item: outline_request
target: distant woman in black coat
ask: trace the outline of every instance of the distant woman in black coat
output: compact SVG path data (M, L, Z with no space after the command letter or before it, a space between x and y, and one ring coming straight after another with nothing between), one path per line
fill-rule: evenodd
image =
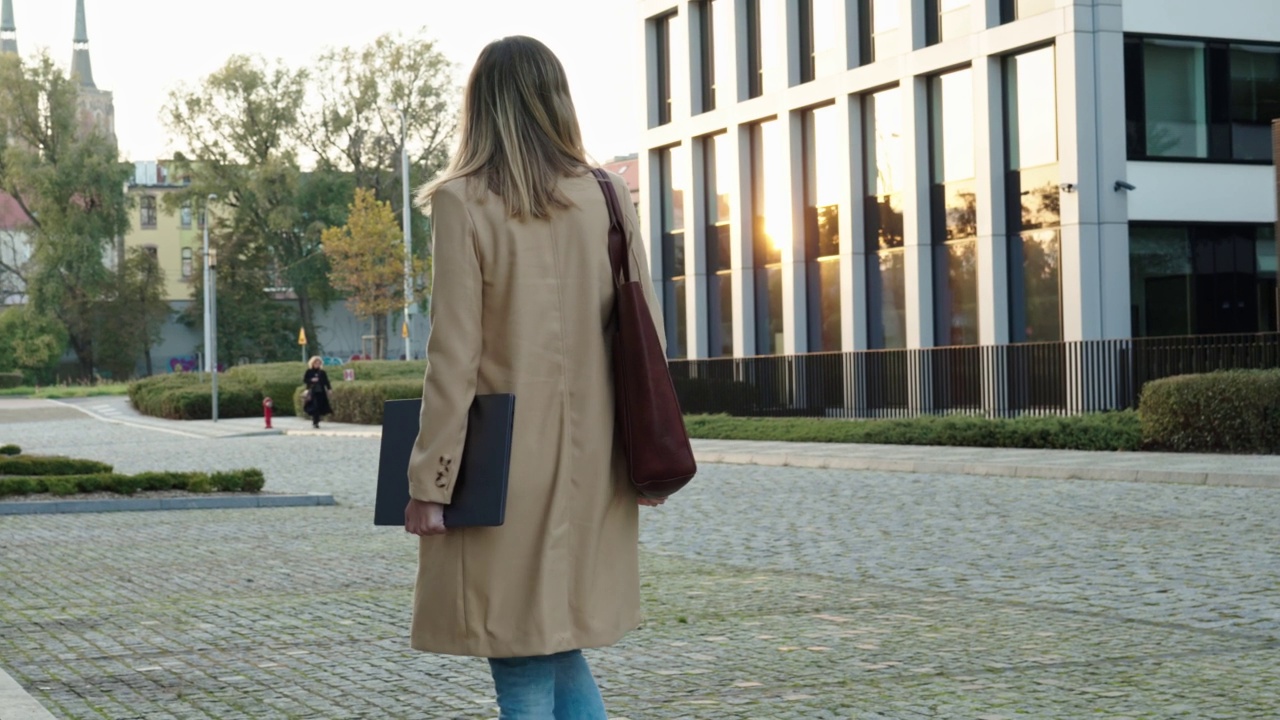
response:
M306 390L305 395L304 412L313 419L313 427L318 428L322 416L333 413L327 392L332 388L326 372L322 369L323 361L320 356L310 358L309 367L304 374L303 383Z

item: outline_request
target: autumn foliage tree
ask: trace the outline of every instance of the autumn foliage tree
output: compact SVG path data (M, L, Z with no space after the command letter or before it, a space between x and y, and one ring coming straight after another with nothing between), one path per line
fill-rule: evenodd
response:
M347 297L346 303L355 316L372 322L375 340L374 357L386 358L388 318L404 307L404 252L402 231L389 203L378 201L373 190L362 188L356 190L353 202L350 207L346 226L327 228L322 235L323 251L330 264L330 283ZM424 262L414 259L412 276L419 279L425 275ZM415 282L413 301L421 299L423 288L417 287Z

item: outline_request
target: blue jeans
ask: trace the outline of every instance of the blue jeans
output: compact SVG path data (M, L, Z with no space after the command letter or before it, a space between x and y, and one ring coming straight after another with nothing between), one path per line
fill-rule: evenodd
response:
M501 720L608 720L599 690L581 651L575 650L554 655L522 658L489 659L495 685Z

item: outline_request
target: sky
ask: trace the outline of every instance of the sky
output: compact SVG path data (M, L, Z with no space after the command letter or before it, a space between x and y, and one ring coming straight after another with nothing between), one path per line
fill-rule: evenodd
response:
M543 41L560 57L568 73L588 152L601 162L638 150L642 123L641 59L636 0L225 0L199 4L181 0L85 0L94 78L99 88L113 92L121 155L133 161L167 158L173 151L158 114L170 90L183 83L192 85L221 66L231 54L253 54L282 59L291 66L306 66L329 47L362 46L386 32L414 33L422 27L456 66L459 87L484 44L508 34L530 35ZM13 0L19 49L25 56L44 48L63 66L70 65L76 0Z

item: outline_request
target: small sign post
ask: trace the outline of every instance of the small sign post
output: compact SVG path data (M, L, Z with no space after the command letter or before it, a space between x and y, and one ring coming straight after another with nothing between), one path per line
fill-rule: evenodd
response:
M305 327L301 327L299 332L298 341L297 341L301 348L302 360L305 366L307 361L306 352L307 340L305 332Z

